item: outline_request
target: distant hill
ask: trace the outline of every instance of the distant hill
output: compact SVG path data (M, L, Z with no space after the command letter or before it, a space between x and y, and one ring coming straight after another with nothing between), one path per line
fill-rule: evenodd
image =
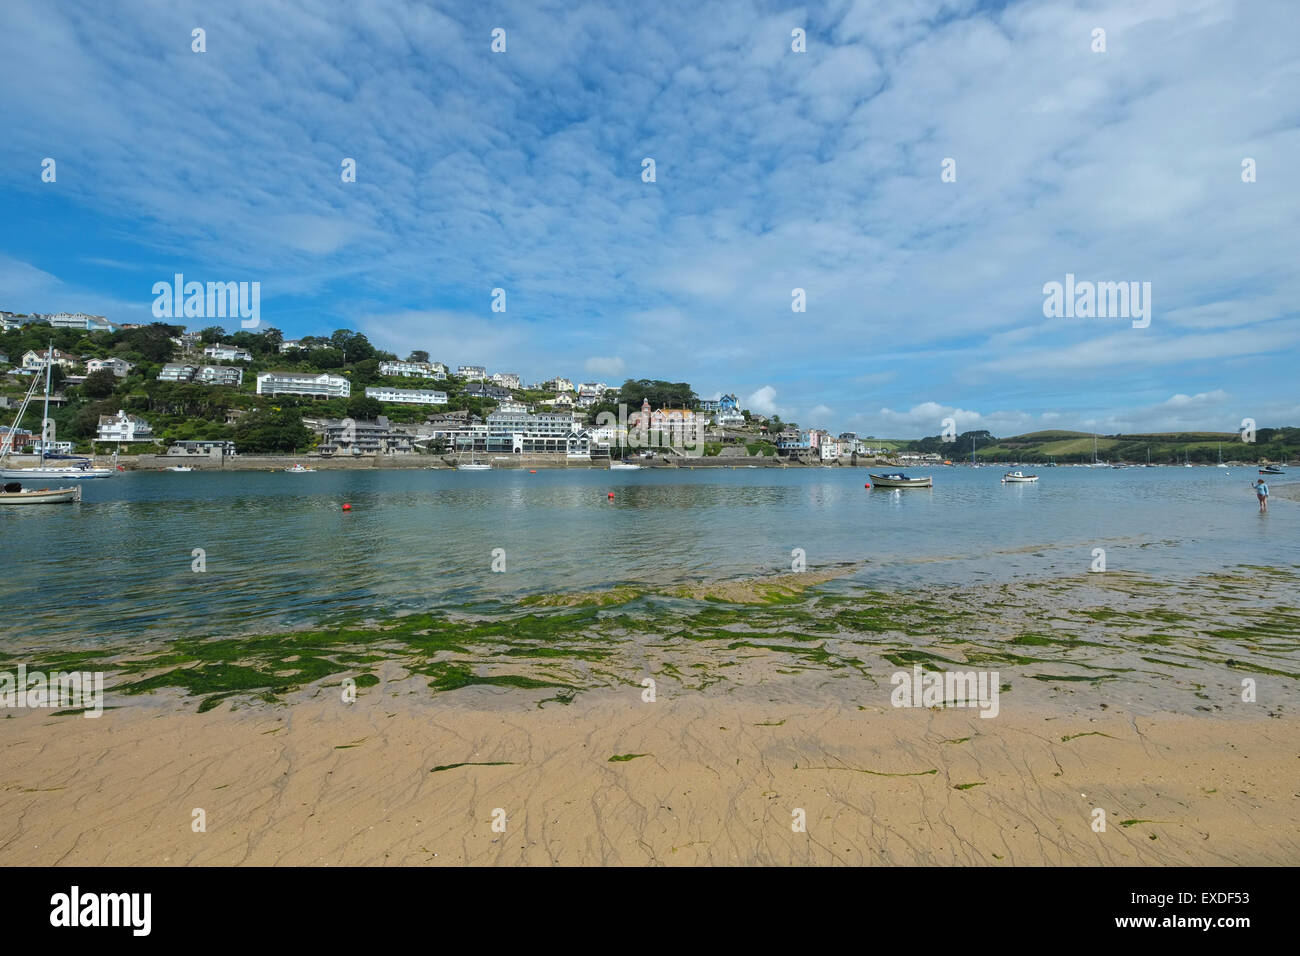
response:
M1149 459L1153 464L1196 463L1206 464L1217 463L1221 451L1223 461L1291 461L1300 458L1300 428L1268 428L1258 430L1255 443L1245 443L1238 432L1188 432L1127 434L1096 436L1096 453L1099 460L1111 462L1144 463ZM1003 438L995 438L983 444L977 443L975 455L979 461L1041 463L1052 461L1064 464L1093 461L1094 434L1063 430L1045 430ZM946 457L958 460L970 460L970 439L936 445L936 439L924 439L910 444L913 450L937 450Z

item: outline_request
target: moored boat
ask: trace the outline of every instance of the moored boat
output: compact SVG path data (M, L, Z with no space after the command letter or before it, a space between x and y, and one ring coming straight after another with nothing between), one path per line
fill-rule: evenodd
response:
M8 482L0 490L0 505L20 505L76 502L81 500L81 487L25 489L17 482Z
M609 470L641 470L642 464L621 461L610 461L609 466Z
M284 472L289 473L303 473L316 472L315 468L303 466L300 462L294 465L283 469Z
M901 473L892 473L887 475L869 474L873 488L927 488L932 487L932 476L912 478Z
M469 462L456 465L457 470L470 471L482 471L491 470L492 467L490 463L483 463Z
M1276 465L1269 464L1260 468L1258 473L1262 475L1281 475L1285 473L1283 469Z
M1009 472L1003 476L1002 483L1024 483L1035 482L1039 479L1037 475L1026 475L1019 471Z

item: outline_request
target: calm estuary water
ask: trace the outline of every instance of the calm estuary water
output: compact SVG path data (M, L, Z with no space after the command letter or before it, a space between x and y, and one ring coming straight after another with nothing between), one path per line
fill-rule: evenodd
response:
M1042 469L1037 485L1003 485L999 468L911 470L936 476L934 490L866 491L867 469L718 469L641 471L325 471L314 473L129 473L85 484L80 505L0 509L0 642L82 643L128 638L243 633L314 624L345 612L384 614L482 602L509 602L525 594L605 588L617 584L721 580L790 570L792 549L804 548L809 570L866 561L844 586L920 588L1087 571L1095 547L1105 548L1108 569L1180 578L1241 564L1300 565L1300 504L1274 499L1270 515L1260 517L1250 488L1254 469ZM505 549L505 573L492 573L493 549ZM206 572L192 571L193 549L204 549Z

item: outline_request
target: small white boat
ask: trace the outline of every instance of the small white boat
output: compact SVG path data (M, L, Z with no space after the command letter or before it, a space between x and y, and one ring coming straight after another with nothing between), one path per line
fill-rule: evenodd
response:
M77 502L81 501L81 487L28 489L22 489L18 482L11 482L0 488L0 505L20 505Z
M193 467L177 465L179 466L171 466L163 470L173 472L190 472L194 471Z
M317 469L310 467L305 467L300 463L287 468L283 469L285 473L302 473L315 472Z
M1026 475L1019 471L1006 473L1002 479L1002 483L1024 483L1035 482L1039 479L1037 475Z
M932 488L932 476L912 478L901 473L892 473L887 475L868 474L874 488Z
M609 464L609 470L641 470L642 464L621 461L611 461Z
M491 470L492 467L490 463L463 463L456 466L457 470L472 471L482 471Z

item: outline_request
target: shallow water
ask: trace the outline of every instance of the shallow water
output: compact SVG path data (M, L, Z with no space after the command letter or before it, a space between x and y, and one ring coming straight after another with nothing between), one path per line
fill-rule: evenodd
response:
M809 570L862 563L844 585L920 589L1087 572L1101 547L1109 569L1177 579L1244 564L1300 567L1300 506L1274 499L1270 515L1259 516L1250 486L1255 470L1202 468L1042 469L1037 485L1003 485L999 468L910 469L910 474L935 474L934 490L866 491L867 469L548 470L448 471L327 471L298 475L259 472L129 473L85 484L80 505L0 509L0 640L85 643L126 638L239 633L314 624L345 613L386 614L471 604L508 605L525 594L729 579L791 570L792 549L804 549ZM493 550L504 549L505 573L493 573ZM192 571L194 549L203 549L206 571Z

